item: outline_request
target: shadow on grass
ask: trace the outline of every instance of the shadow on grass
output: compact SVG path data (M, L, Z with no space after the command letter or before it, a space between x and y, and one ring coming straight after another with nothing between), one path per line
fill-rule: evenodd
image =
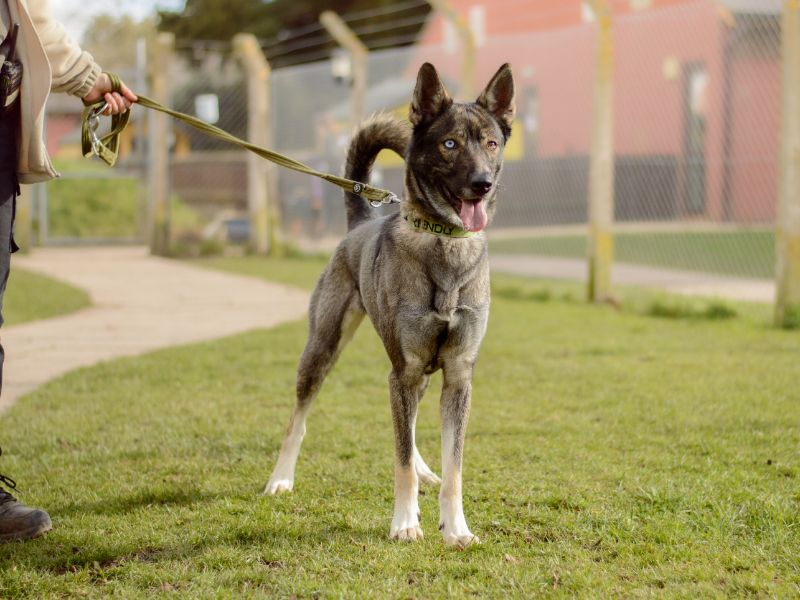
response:
M314 553L316 548L321 553L327 552L336 541L365 549L389 542L383 527L350 527L340 524L324 526L319 519L310 519L300 527L279 528L258 522L238 527L220 527L197 539L199 531L187 529L186 539L160 544L151 540L122 540L114 536L103 538L103 542L91 544L78 531L72 539L65 540L63 532L48 535L37 540L0 545L0 570L15 565L24 565L25 570L38 572L44 575L68 576L83 573L92 581L106 581L125 576L129 566L134 564L165 565L198 560L210 552L227 548L259 548L263 567L269 569L284 569L287 565L285 561L272 558L278 548L303 547Z
M66 516L90 514L101 515L122 515L147 507L189 506L200 503L213 501L223 496L223 494L202 492L196 488L169 488L147 489L141 490L132 495L105 498L89 503L77 503L54 508L52 513Z

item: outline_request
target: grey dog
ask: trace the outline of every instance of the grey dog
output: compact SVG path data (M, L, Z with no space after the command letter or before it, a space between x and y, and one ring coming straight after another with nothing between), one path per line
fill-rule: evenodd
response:
M501 66L475 103L454 103L433 66L427 63L420 68L410 108L409 123L389 115L374 116L360 126L350 145L344 174L350 179L367 182L377 153L386 147L406 158L405 198L398 213L374 219L366 202L356 194L346 193L348 232L317 283L310 304L309 338L298 366L296 406L274 470L264 492L269 495L291 490L308 411L327 374L367 313L378 333L392 362L389 384L395 439L395 506L389 534L392 539L413 540L422 538L418 501L419 483L440 484L440 527L446 544L462 548L479 540L470 531L463 513L461 473L465 433L470 407L473 368L487 327L490 299L487 241L483 230L495 212L503 152L514 118L514 82L509 64ZM442 427L442 481L430 470L415 446L415 429L418 406L432 373L442 368L443 386L440 404Z

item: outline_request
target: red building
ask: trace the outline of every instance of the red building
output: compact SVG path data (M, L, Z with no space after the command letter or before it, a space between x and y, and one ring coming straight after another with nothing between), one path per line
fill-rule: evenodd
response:
M614 143L616 159L616 211L618 220L702 220L756 223L774 221L777 193L778 131L780 96L780 0L610 0L614 46ZM579 222L585 218L597 25L589 2L578 0L450 0L472 29L477 43L477 79L482 86L502 62L512 62L517 83L518 124L508 156L515 177L505 176L512 193L538 205L543 222ZM423 32L414 68L425 59L434 62L453 88L461 78L462 50L451 24L434 14ZM510 223L519 221L518 210L507 215Z

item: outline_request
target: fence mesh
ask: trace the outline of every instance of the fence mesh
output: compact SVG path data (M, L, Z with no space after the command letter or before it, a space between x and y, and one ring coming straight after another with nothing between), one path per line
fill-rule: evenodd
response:
M169 170L172 197L171 232L173 243L179 252L187 245L194 245L209 237L224 239L224 222L246 215L247 201L247 180L246 157L243 152L220 140L202 133L181 122L172 121L173 136ZM247 138L247 100L246 81L240 65L231 57L228 46L220 48L218 44L192 44L191 53L179 53L172 62L170 78L171 106L178 111L202 118L239 137Z

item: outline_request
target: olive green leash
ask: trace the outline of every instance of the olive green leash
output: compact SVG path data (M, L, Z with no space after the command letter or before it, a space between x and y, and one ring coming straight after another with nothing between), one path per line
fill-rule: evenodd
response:
M275 152L250 143L198 118L170 109L149 98L139 95L137 103L141 106L167 114L199 130L243 148L277 165L322 179L367 199L373 207L399 202L399 198L390 191L374 187L364 183L351 180L315 170L300 162ZM102 100L85 106L82 117L82 152L85 157L96 155L110 166L114 166L118 157L119 145L119 136L129 122L130 111L118 114L112 116L110 131L102 136L97 135L101 114L106 108L105 102ZM120 79L115 75L109 73L113 91L119 92L121 88Z

